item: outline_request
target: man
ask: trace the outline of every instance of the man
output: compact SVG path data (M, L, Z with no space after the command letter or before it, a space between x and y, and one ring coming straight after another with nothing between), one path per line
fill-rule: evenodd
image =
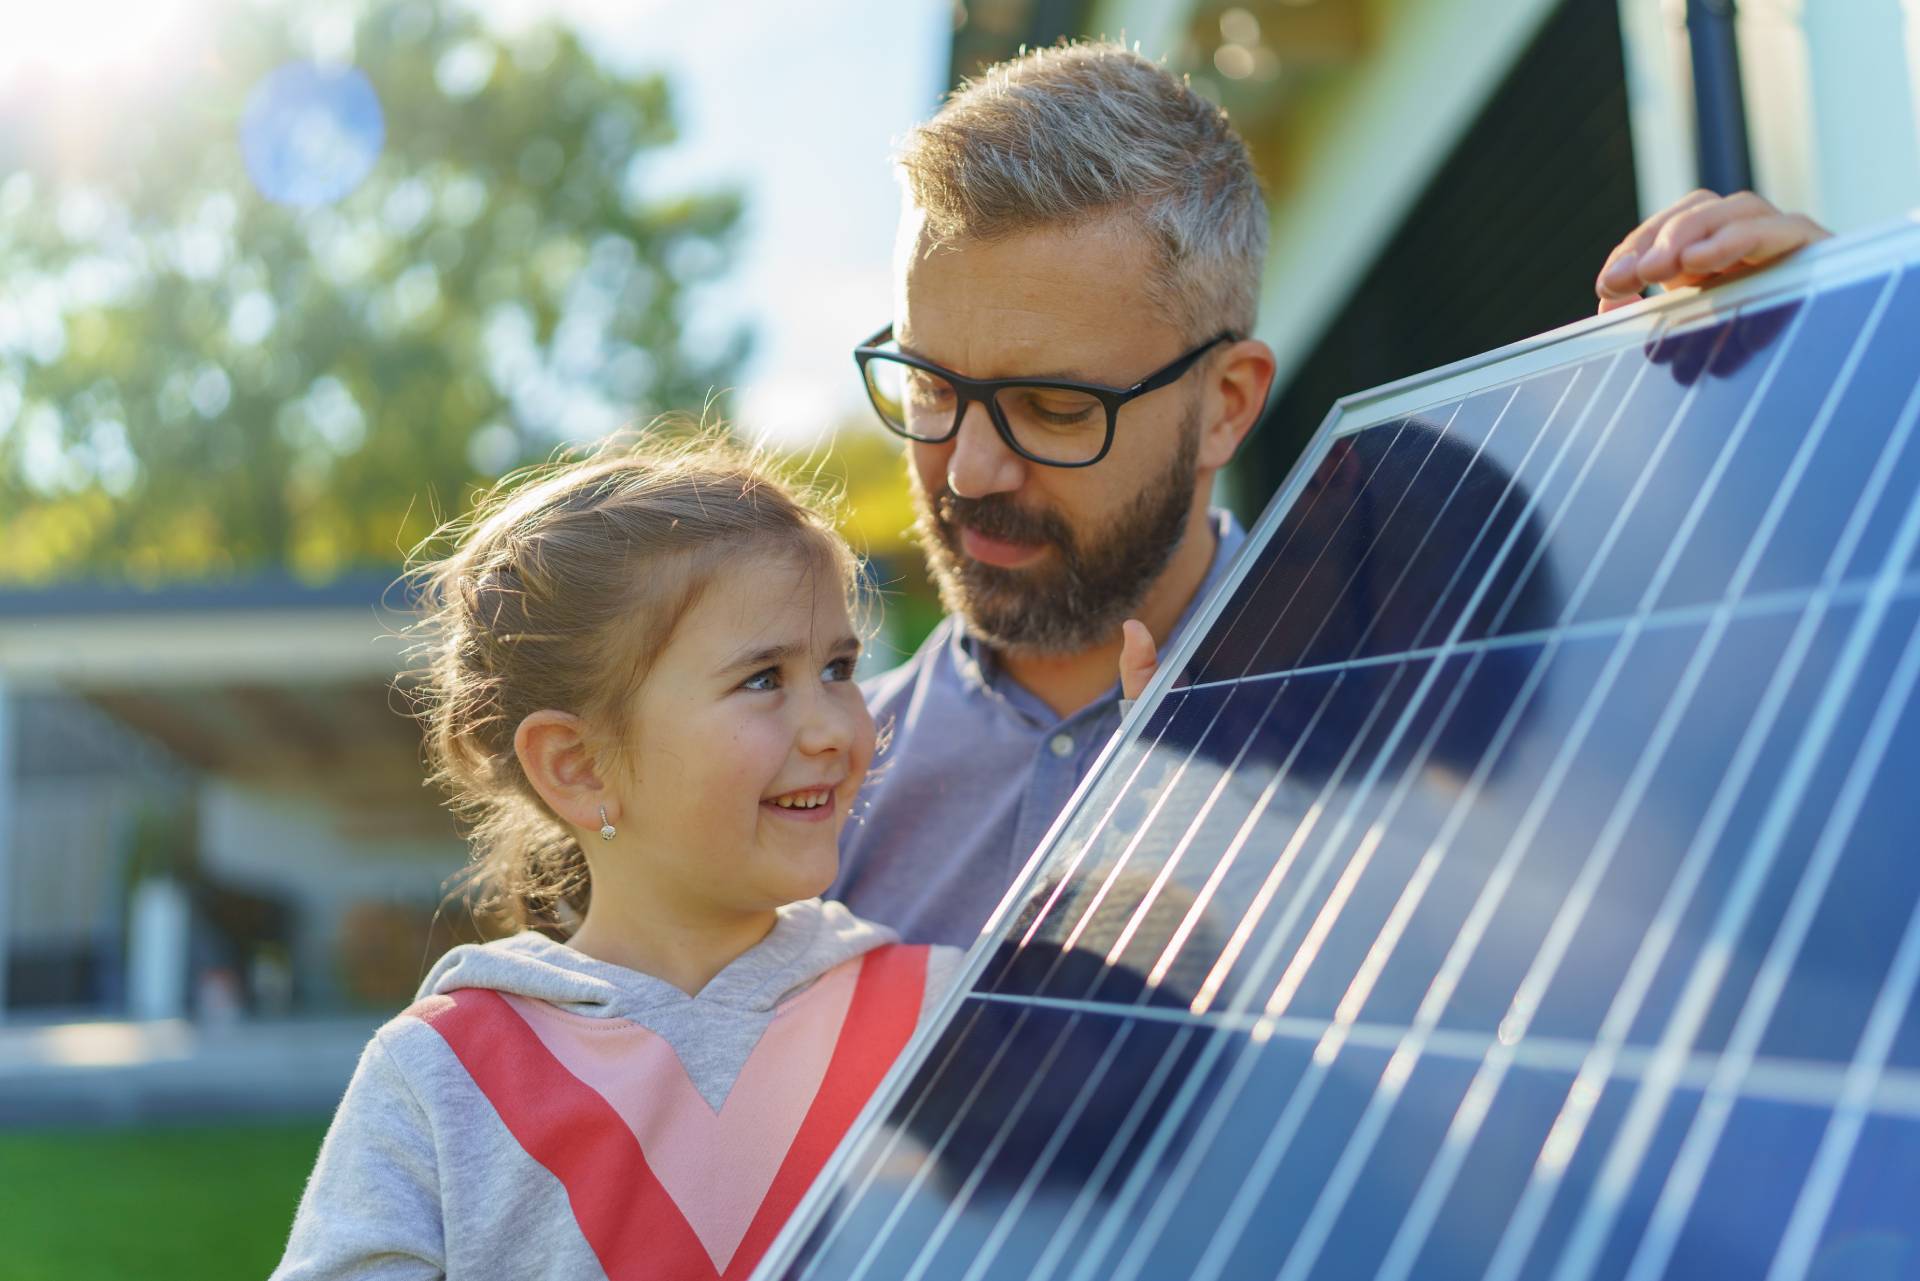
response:
M905 201L896 248L894 324L856 352L875 408L908 445L918 533L949 615L908 663L868 685L869 704L893 740L842 843L842 872L832 894L916 941L970 944L1121 720L1120 663L1136 693L1154 659L1223 576L1244 535L1227 513L1209 508L1212 482L1261 414L1275 370L1273 352L1252 336L1268 219L1245 147L1220 112L1167 72L1114 44L1091 43L1034 52L988 71L909 137L900 159ZM1825 233L1747 194L1724 199L1699 191L1642 225L1610 257L1596 285L1605 312L1652 284L1690 284L1779 256Z

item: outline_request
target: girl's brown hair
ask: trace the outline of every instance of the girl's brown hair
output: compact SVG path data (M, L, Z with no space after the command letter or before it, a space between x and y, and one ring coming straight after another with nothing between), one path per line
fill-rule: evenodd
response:
M423 548L454 547L442 557L417 559L408 572L422 612L408 694L424 729L429 780L444 788L473 850L464 878L471 910L496 927L570 933L585 913L592 893L587 863L576 837L536 793L513 750L516 728L529 713L551 708L577 714L592 727L597 761L616 765L629 731L624 713L681 619L726 563L741 555L789 554L832 570L853 595L856 568L852 553L823 512L824 498L789 487L763 455L738 448L711 430L683 438L620 438L583 457L522 471L502 479L466 517L443 527Z

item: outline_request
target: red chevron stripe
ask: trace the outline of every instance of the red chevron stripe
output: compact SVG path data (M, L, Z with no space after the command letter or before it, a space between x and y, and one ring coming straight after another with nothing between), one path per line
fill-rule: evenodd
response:
M518 1014L495 991L466 989L421 1000L408 1011L441 1034L522 1148L565 1187L577 1223L610 1280L676 1278L722 1281L698 1238L653 1172L631 1130L603 1097L566 1071ZM724 1281L748 1276L913 1032L925 991L926 947L891 946L868 953L823 1082L754 1221L729 1264Z

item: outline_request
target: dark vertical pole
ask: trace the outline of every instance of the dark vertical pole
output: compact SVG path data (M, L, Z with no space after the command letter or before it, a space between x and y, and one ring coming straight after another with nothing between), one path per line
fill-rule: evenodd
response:
M1735 0L1687 0L1687 17L1694 86L1699 179L1702 186L1724 195L1752 187L1752 174L1734 19Z

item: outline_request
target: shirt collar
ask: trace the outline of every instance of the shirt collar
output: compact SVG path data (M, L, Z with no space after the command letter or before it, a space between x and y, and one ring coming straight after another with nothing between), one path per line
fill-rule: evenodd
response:
M1005 676L991 648L969 633L960 617L950 615L942 624L950 628L946 641L948 660L965 688L987 694L1036 723L1051 724L1060 719L1036 696ZM1207 575L1175 623L1173 638L1181 634L1201 606L1221 583L1247 535L1230 510L1214 507L1208 514L1216 537L1216 550ZM1112 690L1074 716L1085 715L1110 706L1121 697L1117 676ZM1172 646L1171 636L1162 649Z

